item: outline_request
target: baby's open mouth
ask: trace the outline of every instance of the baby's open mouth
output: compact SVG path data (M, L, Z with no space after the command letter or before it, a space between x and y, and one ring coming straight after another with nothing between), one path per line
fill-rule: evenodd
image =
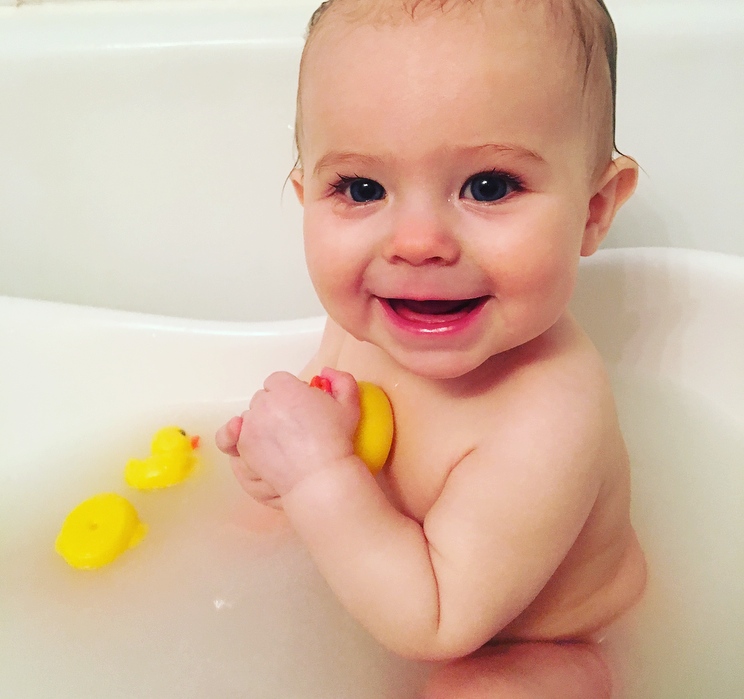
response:
M438 300L420 300L389 298L385 300L394 313L404 319L416 322L426 322L439 323L458 319L465 316L479 307L489 298L484 296L470 299Z

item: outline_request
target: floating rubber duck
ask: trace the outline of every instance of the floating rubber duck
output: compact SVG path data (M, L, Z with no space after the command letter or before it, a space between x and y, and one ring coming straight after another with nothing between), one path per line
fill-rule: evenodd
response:
M70 512L64 521L55 543L55 549L71 567L85 570L99 568L112 562L124 552L140 543L146 534L147 526L141 522L133 505L124 497L114 493L104 493L93 496L81 503Z
M370 382L358 381L360 401L360 417L354 437L354 451L362 460L374 476L385 466L392 444L394 429L394 424L392 408L389 400L382 388ZM332 393L330 380L321 376L314 376L310 382L310 386L318 388L330 394Z
M180 427L170 426L161 429L156 432L151 445L151 455L143 460L131 459L127 462L124 473L127 484L132 487L144 490L163 488L179 483L189 476L192 471L196 461L194 450L199 446L199 436L190 437Z

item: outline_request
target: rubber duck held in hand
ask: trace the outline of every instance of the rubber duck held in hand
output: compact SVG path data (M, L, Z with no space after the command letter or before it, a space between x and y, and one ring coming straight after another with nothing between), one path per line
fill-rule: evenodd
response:
M376 385L365 381L358 382L360 403L360 419L354 437L354 451L362 460L374 476L385 466L392 444L394 429L394 422L392 408L389 400L383 389ZM332 388L330 380L322 376L314 376L309 383L311 387L318 388L332 395Z
M165 488L181 482L190 475L196 462L195 450L199 444L199 436L188 436L184 430L175 426L168 426L157 431L151 445L151 455L144 459L130 459L125 466L125 480L129 486L143 490Z

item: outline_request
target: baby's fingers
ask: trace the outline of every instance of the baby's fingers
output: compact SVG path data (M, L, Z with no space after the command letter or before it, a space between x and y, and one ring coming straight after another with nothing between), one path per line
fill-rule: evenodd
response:
M269 483L262 479L245 464L242 459L234 457L230 459L232 469L237 481L243 490L251 497L259 503L278 509L282 509L281 504L281 500L277 492Z
M215 442L218 448L224 453L229 456L238 457L239 453L237 449L237 442L242 426L242 417L235 416L219 429L215 436Z
M349 373L340 371L326 367L321 371L321 376L330 382L333 397L345 408L350 410L358 419L359 403L359 390L358 385L354 377Z

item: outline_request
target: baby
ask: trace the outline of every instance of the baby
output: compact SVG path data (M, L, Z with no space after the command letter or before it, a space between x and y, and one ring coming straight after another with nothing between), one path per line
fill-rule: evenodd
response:
M598 352L567 310L580 256L593 254L638 180L636 163L614 155L614 29L602 0L331 0L313 15L301 64L296 138L300 160L290 177L304 210L304 237L309 274L329 317L318 352L299 379L285 372L271 375L243 414L223 425L216 438L245 490L258 501L282 509L342 603L381 643L403 656L438 661L425 697L602 699L612 694L611 674L596 642L604 628L640 599L645 583L645 561L629 519L629 466L608 379ZM352 438L359 415L357 380L376 382L387 392L395 412L395 439L387 466L375 479L353 452ZM318 372L331 382L332 396L306 384Z

